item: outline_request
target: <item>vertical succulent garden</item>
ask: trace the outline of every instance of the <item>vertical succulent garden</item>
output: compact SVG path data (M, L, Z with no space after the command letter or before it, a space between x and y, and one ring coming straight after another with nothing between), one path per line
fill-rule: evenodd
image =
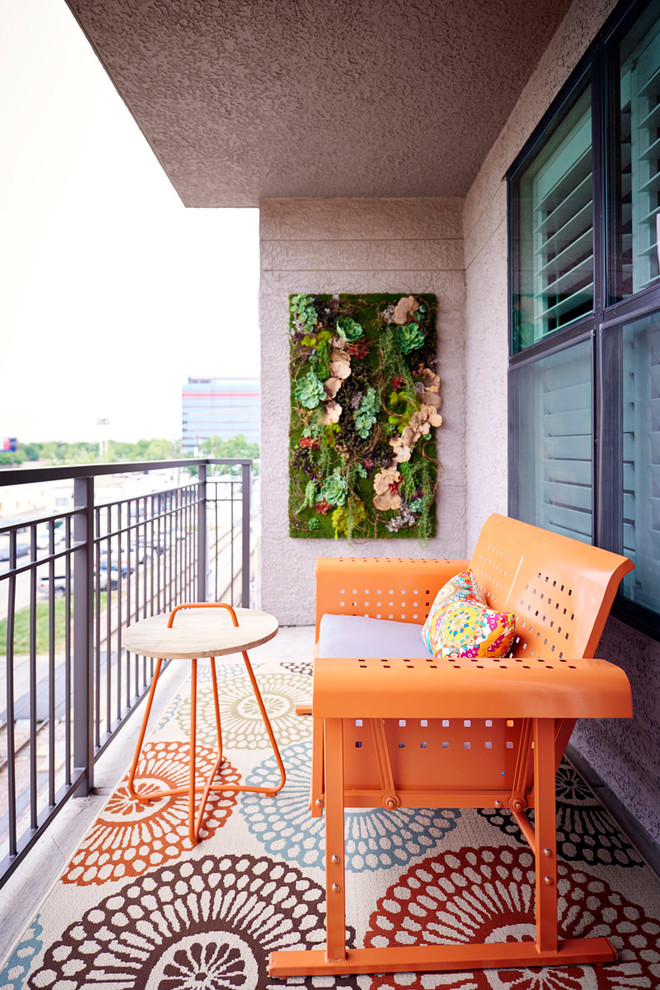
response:
M289 515L291 536L360 539L406 536L426 539L435 533L435 501L438 473L434 428L441 426L439 380L436 370L435 295L313 295L296 294L289 297L291 370L290 467Z

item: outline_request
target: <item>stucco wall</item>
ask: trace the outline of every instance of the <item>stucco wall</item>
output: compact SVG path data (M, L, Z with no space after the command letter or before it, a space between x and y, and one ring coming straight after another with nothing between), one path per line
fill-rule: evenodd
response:
M615 5L614 0L594 0L588 4L575 1L529 80L500 135L488 154L464 201L463 218L466 271L466 399L469 416L466 424L467 478L467 546L473 548L485 518L493 511L507 512L507 394L506 379L508 359L507 218L506 172Z
M262 607L278 616L281 624L302 624L314 621L314 564L318 555L419 556L463 556L465 552L465 468L464 267L461 213L462 203L459 199L270 199L261 204L261 274L260 297L262 407L261 467L262 489ZM410 539L353 542L348 548L345 540L291 539L288 535L288 465L289 383L288 301L290 293L431 292L438 296L438 351L444 424L438 431L438 453L444 469L439 488L437 536L424 547Z
M466 421L467 481L467 546L470 553L485 517L492 511L507 511L507 400L506 377L508 354L507 313L507 242L505 173L615 5L612 0L585 3L574 3L525 88L506 125L488 155L465 200L463 213L466 271L466 403L469 414ZM633 721L581 721L571 741L655 840L660 843L660 793L657 757L660 728L660 645L611 618L596 654L611 659L625 669L632 684L635 715Z

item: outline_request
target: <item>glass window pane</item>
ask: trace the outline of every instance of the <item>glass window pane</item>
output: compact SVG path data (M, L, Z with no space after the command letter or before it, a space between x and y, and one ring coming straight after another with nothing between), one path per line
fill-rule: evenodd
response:
M623 551L635 564L635 570L624 579L624 596L660 613L660 313L625 325L623 332L623 410L622 414L623 530Z
M593 310L593 230L591 89L587 86L551 132L540 150L513 184L518 220L513 308L515 350L520 350Z
M658 278L657 220L660 198L660 0L654 0L619 44L614 54L615 114L612 156L610 160L609 236L610 298L614 301L641 290Z
M585 341L536 361L519 369L519 421L517 425L519 440L520 473L519 514L524 521L588 542L592 541L592 375L591 350L589 342Z

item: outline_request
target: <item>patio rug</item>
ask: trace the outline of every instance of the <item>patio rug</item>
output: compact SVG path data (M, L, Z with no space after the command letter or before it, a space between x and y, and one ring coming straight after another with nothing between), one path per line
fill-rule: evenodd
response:
M660 986L660 885L570 766L564 763L558 772L559 912L563 936L606 935L621 952L617 964L546 969L508 969L446 974L409 974L273 980L267 974L268 954L275 948L324 946L324 887L323 820L310 818L308 809L312 719L295 715L294 704L310 701L312 663L265 660L253 664L287 768L287 786L274 798L247 794L211 796L201 842L192 849L187 836L187 798L163 799L153 805L136 805L121 783L51 891L0 974L2 990L97 988L101 990L253 990L290 986L378 989L399 987L474 990L658 990ZM493 811L368 809L346 812L348 945L371 945L533 938L534 874L532 857L507 813ZM277 781L277 771L241 659L218 663L226 754L223 778L261 784ZM145 745L144 777L160 783L187 781L189 696L182 688ZM200 664L199 740L204 763L212 764L214 732L208 664Z

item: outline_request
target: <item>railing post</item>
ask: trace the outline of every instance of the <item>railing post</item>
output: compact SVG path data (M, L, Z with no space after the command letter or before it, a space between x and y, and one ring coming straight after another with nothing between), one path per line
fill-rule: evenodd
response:
M198 531L198 563L197 586L197 601L206 602L207 596L208 544L207 521L207 464L200 464L198 476L198 513L197 517Z
M242 560L241 564L242 572L242 581L241 604L244 608L250 608L250 534L251 512L251 472L252 462L242 464Z
M94 788L93 710L92 643L93 619L94 477L83 477L74 479L74 538L73 611L74 619L73 642L73 754L75 771L84 771L84 781L77 790L77 796L87 796Z

